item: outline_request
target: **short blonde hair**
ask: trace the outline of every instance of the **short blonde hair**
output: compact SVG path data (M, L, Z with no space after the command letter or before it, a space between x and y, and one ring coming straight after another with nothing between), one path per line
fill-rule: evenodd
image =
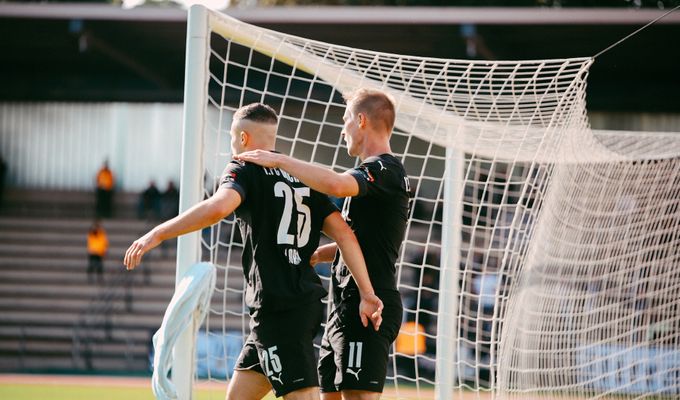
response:
M394 126L396 113L394 100L390 95L380 90L365 88L361 88L343 96L347 105L352 111L356 113L360 112L365 114L370 119L372 123L382 123L384 127L387 131L391 132Z

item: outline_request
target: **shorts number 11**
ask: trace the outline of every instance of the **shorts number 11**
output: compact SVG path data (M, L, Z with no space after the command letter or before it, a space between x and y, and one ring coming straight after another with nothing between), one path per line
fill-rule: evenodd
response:
M363 342L349 342L350 349L349 356L348 367L353 368L360 368L361 364L362 352Z

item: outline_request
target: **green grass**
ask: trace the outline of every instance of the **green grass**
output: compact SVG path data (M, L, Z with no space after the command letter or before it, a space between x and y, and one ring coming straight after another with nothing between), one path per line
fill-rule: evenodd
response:
M43 400L47 399L52 400L154 400L155 398L150 388L143 388L112 386L89 386L67 385L35 384L36 385L22 384L0 384L0 399L5 400ZM203 389L197 391L195 399L200 400L219 400L224 399L225 394L223 390L216 389L212 390ZM272 400L276 398L271 394L265 398L268 400Z

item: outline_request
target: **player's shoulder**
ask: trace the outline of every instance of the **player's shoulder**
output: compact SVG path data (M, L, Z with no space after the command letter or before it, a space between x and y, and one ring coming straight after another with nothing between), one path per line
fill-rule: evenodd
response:
M388 171L392 173L401 174L405 173L405 169L403 165L399 159L395 156L391 154L387 153L376 156L373 156L366 159L361 165L365 167L370 169L375 172L383 172Z
M259 169L257 165L245 162L238 160L230 160L227 164L222 174L222 181L225 182L229 181L234 182L242 182L245 180L252 180L256 174L256 170Z
M255 171L263 169L257 165L252 163L239 160L230 160L227 164L224 171L232 171L236 170L241 171Z
M229 161L226 166L225 169L229 169L242 168L244 167L246 163L242 161L233 159Z

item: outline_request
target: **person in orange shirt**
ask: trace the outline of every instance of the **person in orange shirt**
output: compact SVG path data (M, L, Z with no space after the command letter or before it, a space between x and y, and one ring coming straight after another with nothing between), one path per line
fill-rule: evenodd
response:
M89 231L87 238L88 255L89 260L87 272L89 282L93 283L93 273L97 272L99 284L103 282L103 259L107 252L109 247L109 243L106 232L99 222L100 221L95 221Z
M108 165L108 160L105 160L104 163L96 175L96 215L98 218L107 217L107 218L112 216L112 203L115 180L114 176Z
M424 355L426 351L426 341L425 328L421 324L416 322L413 318L408 318L408 320L402 324L401 328L395 343L395 349L397 353L397 365L399 373L407 377L412 378L416 377L415 373L417 368L417 355Z

